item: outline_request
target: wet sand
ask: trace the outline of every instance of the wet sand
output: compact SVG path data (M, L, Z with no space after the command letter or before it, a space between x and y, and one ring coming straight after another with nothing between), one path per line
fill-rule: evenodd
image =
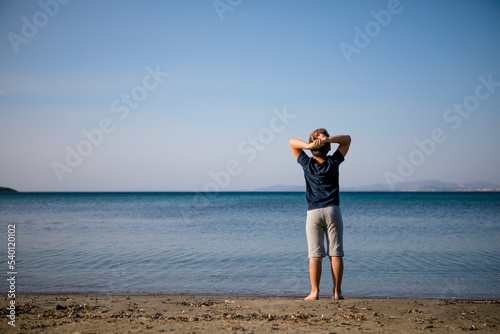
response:
M227 297L144 295L140 296L91 296L66 294L62 295L47 294L18 296L16 300L16 310L15 327L9 326L6 306L9 300L5 296L2 302L0 333L221 333L227 332L232 333L353 333L445 333L478 330L482 333L500 333L500 301L475 301L419 299L347 299L339 301L323 298L317 301L304 301L299 298L283 297Z

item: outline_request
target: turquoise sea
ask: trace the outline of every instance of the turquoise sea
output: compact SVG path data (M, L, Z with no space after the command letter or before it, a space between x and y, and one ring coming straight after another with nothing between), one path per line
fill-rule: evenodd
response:
M304 296L309 293L308 263L305 233L306 204L304 193L259 193L253 192L204 194L203 193L31 193L1 194L0 199L1 232L0 248L7 260L8 225L15 224L16 288L18 293L54 293L69 292L103 294L188 294L201 295ZM343 192L340 204L344 220L345 269L343 291L346 297L400 297L500 299L500 193L357 193ZM328 264L325 259L321 295L330 296L332 287ZM2 278L0 288L5 294L8 290L7 280ZM2 271L7 279L8 263L3 260Z

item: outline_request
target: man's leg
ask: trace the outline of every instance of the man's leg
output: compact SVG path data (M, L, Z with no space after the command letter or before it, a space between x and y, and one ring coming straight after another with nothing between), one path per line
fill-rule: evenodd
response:
M330 256L331 267L332 277L334 285L333 292L333 297L335 300L340 299L342 299L341 288L343 273L344 267L343 262L343 258L339 256Z
M328 241L329 249L328 253L330 258L332 278L334 286L333 291L333 299L342 299L341 288L344 268L343 259L344 252L343 251L343 222L340 207L336 206L325 208L325 213L328 229L327 237Z
M303 299L306 300L315 300L319 299L319 288L321 276L322 268L322 258L320 257L313 257L309 258L309 267L311 286L311 291L310 295Z

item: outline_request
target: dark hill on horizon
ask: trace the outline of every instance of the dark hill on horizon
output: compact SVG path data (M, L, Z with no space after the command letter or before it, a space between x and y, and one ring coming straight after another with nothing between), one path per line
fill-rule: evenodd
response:
M4 187L0 187L0 193L6 193L19 192L15 190L10 188Z

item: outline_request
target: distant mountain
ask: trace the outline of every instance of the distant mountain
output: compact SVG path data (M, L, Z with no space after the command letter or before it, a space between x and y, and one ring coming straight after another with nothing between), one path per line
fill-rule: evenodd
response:
M7 193L18 192L15 190L10 188L4 187L0 187L0 193Z
M264 192L267 191L274 192L272 191L279 192L288 192L286 191L293 192L304 192L305 190L305 185L300 186L288 185L289 186L285 185L278 184L280 185L275 185L267 187L259 188L255 189L255 191L260 191Z
M354 187L341 187L341 191L348 192L361 191L359 192L368 191L431 191L444 192L448 191L452 192L461 191L500 191L500 185L484 181L464 183L463 184L459 183L445 182L437 180L424 180L426 181L396 183L393 190L388 186L380 183L371 185ZM255 189L255 191L275 191L279 192L290 191L305 191L305 185L301 186L291 185L292 186L280 185L274 185L272 186Z

